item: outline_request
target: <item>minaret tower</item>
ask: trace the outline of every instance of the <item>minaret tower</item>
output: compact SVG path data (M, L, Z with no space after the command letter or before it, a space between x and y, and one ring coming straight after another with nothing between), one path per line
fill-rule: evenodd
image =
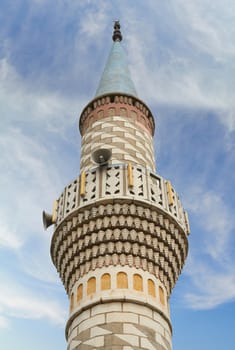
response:
M52 216L44 213L44 223L45 227L53 223L55 227L51 243L51 256L70 299L70 311L66 329L66 336L68 343L68 350L132 350L142 349L171 350L172 330L169 311L169 297L181 271L187 255L189 227L187 216L171 183L155 173L153 138L155 126L153 115L147 105L138 97L128 69L125 53L121 45L122 38L119 21L115 21L112 48L94 99L85 107L80 116L79 126L82 139L80 171L79 176L66 187L55 203Z

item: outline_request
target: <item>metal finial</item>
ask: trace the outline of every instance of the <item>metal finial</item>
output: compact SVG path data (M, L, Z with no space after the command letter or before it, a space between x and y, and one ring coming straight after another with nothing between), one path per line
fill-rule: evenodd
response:
M119 21L115 21L114 24L114 30L112 38L114 42L118 41L122 41L122 35L120 29L121 26L120 25Z

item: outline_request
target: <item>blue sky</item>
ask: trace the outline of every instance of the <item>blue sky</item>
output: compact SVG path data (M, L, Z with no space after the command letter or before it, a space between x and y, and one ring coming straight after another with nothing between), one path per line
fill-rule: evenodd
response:
M68 312L68 300L51 260L49 253L52 228L44 232L41 221L41 213L44 208L50 212L53 200L59 196L65 186L79 174L80 138L77 125L79 116L83 108L94 96L108 54L112 44L111 38L113 21L119 19L122 25L123 45L127 52L131 72L139 97L147 103L156 118L155 144L158 173L171 181L188 211L191 225L190 248L187 263L171 297L171 311L174 333L173 342L175 350L181 350L234 348L235 290L235 197L233 193L235 180L235 3L231 0L167 0L97 1L1 0L0 21L0 111L1 115L0 142L1 165L0 182L1 192L0 215L0 345L5 350L17 350L40 349L65 349L64 328Z

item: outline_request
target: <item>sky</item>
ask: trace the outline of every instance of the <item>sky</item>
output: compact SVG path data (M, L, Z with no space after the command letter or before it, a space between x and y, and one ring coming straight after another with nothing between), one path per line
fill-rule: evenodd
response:
M173 350L218 350L222 348L234 348L235 338L234 326L235 316L235 197L233 193L235 180L235 2L231 0L150 0L84 1L48 0L0 0L0 194L0 346L5 350L66 349L64 330L68 314L68 299L50 258L50 240L54 229L43 230L41 215L42 209L51 212L54 199L58 198L65 186L79 175L80 140L78 122L81 111L94 96L108 55L112 45L112 28L114 20L120 20L123 37L123 46L127 53L131 74L139 96L149 106L156 119L155 146L158 173L172 182L188 212L191 227L189 256L171 297L171 316L173 327Z

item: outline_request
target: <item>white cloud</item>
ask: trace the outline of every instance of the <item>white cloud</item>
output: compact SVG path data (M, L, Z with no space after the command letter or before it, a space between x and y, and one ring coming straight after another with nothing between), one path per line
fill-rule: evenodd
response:
M10 325L8 319L5 317L0 315L0 329L8 329Z
M82 101L78 102L69 98L69 97L62 96L56 92L42 91L40 88L34 89L34 86L28 87L27 84L5 57L4 59L0 59L0 80L1 84L0 89L1 112L4 123L11 126L15 123L23 123L26 130L31 126L44 129L44 133L49 131L60 133L60 136L65 136L65 132L71 125L74 120L70 117L74 115L76 110L80 110L82 106Z
M0 181L2 189L1 218L3 225L9 234L4 243L15 247L24 241L27 237L35 235L35 228L41 228L41 212L48 198L51 206L55 196L63 187L62 174L63 162L55 144L50 143L50 139L55 132L59 134L58 138L68 143L67 129L72 122L65 119L72 108L69 100L64 100L58 96L46 94L36 91L29 92L20 78L12 67L4 59L0 63L0 77L1 81L0 96L3 123L0 133L0 150L1 154L0 163L1 168ZM13 232L17 232L18 241ZM54 162L50 161L53 155ZM5 237L2 230L1 236ZM7 222L11 222L10 228Z
M53 165L50 159L50 154L45 147L41 146L37 141L23 134L19 130L9 129L0 140L0 146L2 157L0 161L1 167L7 169L5 172L0 174L0 180L3 186L1 191L2 197L2 201L0 207L1 214L0 219L1 226L0 235L0 247L5 248L12 249L18 260L19 266L26 272L42 280L52 282L59 281L57 277L49 257L49 252L51 233L43 230L42 219L42 210L46 208L50 211L54 200L63 188L63 184L60 177L60 173Z
M233 39L235 30L233 25L235 17L235 6L234 2L230 0L226 0L222 3L218 0L213 1L213 4L210 0L188 1L178 0L178 4L175 8L189 30L188 35L188 39L201 51L203 51L211 55L217 60L222 62L226 61L230 55L234 57L235 53L235 47Z
M228 0L226 6L219 1L186 1L178 0L160 8L163 12L161 17L156 1L149 1L145 9L150 21L140 22L139 13L136 8L122 13L126 21L131 24L127 36L127 42L132 71L140 97L152 104L161 104L209 110L213 111L220 121L230 132L235 130L235 100L234 96L235 82L233 72L235 68L234 20L235 4ZM166 37L164 42L164 33ZM162 33L164 27L165 32Z
M186 303L190 308L197 309L209 309L214 308L221 304L233 301L235 298L235 286L234 265L232 264L223 267L219 266L215 268L211 265L205 262L201 261L199 257L195 257L190 259L187 269L187 273L191 279L193 283L189 291L185 294L184 299Z
M209 192L204 187L195 187L190 189L186 198L185 205L195 216L200 226L205 232L203 239L201 251L210 255L213 259L224 260L223 256L226 256L226 251L228 250L230 241L230 236L235 225L231 210L221 197L219 193Z
M24 249L19 250L17 253L17 257L19 265L21 269L25 273L29 276L46 283L49 283L56 286L62 286L62 282L60 280L59 275L54 266L51 259L50 254L50 241L52 234L52 230L47 230L44 237L42 238L43 234L39 234L37 238L35 237L25 243Z
M0 291L0 316L2 319L3 326L7 326L12 318L45 319L57 325L64 326L67 312L65 310L59 302L48 297L36 293L33 296L32 292L20 286L8 281L8 286L2 284Z
M218 115L221 122L227 127L228 131L232 133L233 132L235 131L235 108L233 109L228 108L227 110L218 111Z
M0 246L8 248L15 250L17 250L21 247L22 243L21 239L19 237L16 232L14 232L7 227L7 223L3 221L2 217L0 215L0 228L1 226L0 233Z
M56 185L60 184L60 179L48 160L49 155L45 147L41 146L38 141L34 140L32 136L25 136L21 130L13 128L5 130L5 134L1 136L0 143L1 154L3 155L0 161L1 168L7 170L0 175L0 180L3 185L2 196L4 200L1 204L1 210L4 214L4 219L12 223L11 230L16 231L16 229L21 242L29 235L35 235L35 227L38 227L38 223L41 218L38 213L42 210L42 206L46 198L51 194L55 193ZM10 237L14 237L11 233Z
M59 196L64 187L63 175L66 170L60 151L61 141L71 147L72 142L67 135L68 129L71 124L68 115L76 104L55 94L34 90L29 91L23 80L6 60L1 60L0 65L0 97L2 125L0 132L0 165L2 170L0 176L1 193L0 216L1 229L0 234L0 248L11 249L22 270L38 279L55 283L58 279L49 257L50 234L42 229L42 209L52 210L53 200ZM58 136L58 141L52 141L55 132Z
M84 12L80 22L81 34L82 35L86 35L91 38L97 38L101 39L101 33L104 29L108 20L108 14L109 4L104 2L100 2L98 5L96 2L93 2L93 6L88 9Z
M184 191L187 195L184 201L184 205L190 213L191 219L196 222L197 232L192 232L193 237L190 252L184 273L188 276L189 280L187 287L187 291L184 296L184 300L187 306L194 309L207 309L214 308L221 304L228 302L233 301L235 297L235 288L234 265L232 253L234 228L235 224L232 211L229 205L223 199L219 192L209 191L202 186L196 185Z

